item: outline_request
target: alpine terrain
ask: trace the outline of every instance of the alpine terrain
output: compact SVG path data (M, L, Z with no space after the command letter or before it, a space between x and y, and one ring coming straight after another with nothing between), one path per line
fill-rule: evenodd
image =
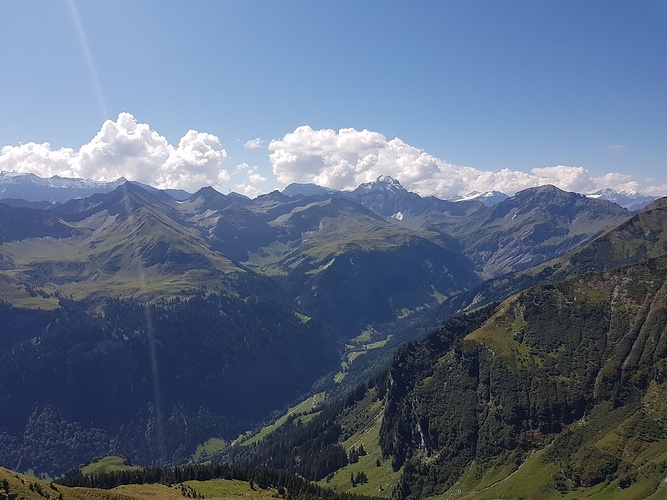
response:
M633 213L601 195L587 196L544 185L508 197L493 193L452 201L410 193L397 180L384 175L349 192L300 183L252 199L204 188L194 193L166 192L128 181L102 186L70 182L2 174L7 196L0 200L0 464L0 496L98 498L100 488L113 488L118 498L146 494L131 490L129 483L187 496L240 483L250 495L345 498L351 494L400 498L637 498L659 495L667 470L665 390L667 243L667 205L662 198ZM47 194L28 196L25 181Z

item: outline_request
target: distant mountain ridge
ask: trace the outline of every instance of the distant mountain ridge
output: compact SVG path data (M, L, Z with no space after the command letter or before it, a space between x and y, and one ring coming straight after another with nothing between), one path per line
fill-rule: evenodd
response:
M632 211L640 210L659 198L658 196L645 195L634 192L621 192L608 188L590 194L586 194L587 197L593 198L597 198L611 201Z
M2 171L0 175L0 199L20 199L32 202L41 202L62 203L75 198L84 198L96 193L107 193L127 181L122 177L114 181L108 182L77 178L66 178L58 176L43 178L31 173L19 173ZM641 209L660 197L645 195L634 192L621 192L608 188L591 193L586 193L587 197L612 201L629 210L633 211ZM344 192L310 183L292 183L282 189L281 193L289 197L298 196L330 195ZM474 192L445 201L479 201L488 206L492 206L506 199L508 195L496 190L482 192ZM380 185L395 192L404 190L399 181L389 176L379 176L377 180L357 186L356 193L360 194L365 190L377 189ZM162 190L180 202L189 198L190 193L179 189L166 189ZM133 181L132 182L150 191L157 189L149 185Z
M0 176L0 199L21 199L31 202L38 202L47 201L53 203L64 203L72 199L89 197L94 194L110 192L128 181L122 177L114 181L97 181L86 179L55 176L48 178L43 178L31 173L20 173L1 171ZM186 199L190 193L176 189L166 189L166 193L178 200ZM145 184L132 181L134 183L150 191L154 191L157 189Z
M386 176L360 186L354 191L291 197L277 191L251 199L235 194L224 195L207 187L179 202L164 191L148 190L134 183L126 183L109 193L101 193L53 206L49 211L62 221L54 220L49 224L76 227L69 240L55 240L60 245L75 245L80 256L89 260L68 265L67 278L51 272L42 275L42 285L52 279L78 290L77 273L101 264L108 272L96 275L96 279L117 279L130 262L141 262L120 256L132 247L143 256L142 265L151 269L143 275L174 286L186 286L185 274L162 279L166 269L190 271L193 286L213 269L220 271L251 269L261 274L277 276L306 304L325 304L324 295L317 291L345 260L340 257L377 253L388 258L393 251L412 252L429 247L431 272L410 270L420 259L403 260L400 268L391 266L375 276L403 275L405 284L422 275L418 289L400 292L404 298L392 306L395 311L421 306L414 298L421 295L421 304L434 304L435 298L473 286L480 277L489 277L526 268L577 247L631 216L626 210L610 202L588 198L547 186L525 190L490 207L476 200L452 202L410 193L396 179ZM38 241L0 248L5 263L13 262L16 267L10 282L16 283L34 275L33 266L59 267L71 259L67 251L56 257L45 247L37 252ZM10 218L0 230L11 241ZM174 260L174 267L161 268L160 259ZM356 272L361 290L370 281ZM132 220L132 224L121 230L121 221ZM432 281L448 275L450 283ZM15 206L12 213L18 214L27 209ZM395 291L385 286L379 296ZM385 305L385 320L393 315ZM98 251L110 244L107 254ZM121 295L128 290L114 286ZM160 293L167 289L157 288L150 293ZM363 273L371 269L362 265Z

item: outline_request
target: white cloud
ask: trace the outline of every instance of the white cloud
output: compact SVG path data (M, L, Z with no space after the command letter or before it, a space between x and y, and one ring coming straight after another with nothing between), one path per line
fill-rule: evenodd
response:
M449 199L476 191L498 190L510 195L525 188L546 184L553 184L565 190L587 193L605 188L659 195L667 194L667 186L646 180L639 182L629 175L612 172L597 177L583 167L558 165L535 168L527 172L509 169L490 171L448 163L396 138L389 140L379 132L349 128L336 131L330 129L316 130L304 125L267 145L275 179L270 179L256 166L240 162L231 173L223 168L227 153L216 135L190 130L174 145L146 124L137 122L134 116L128 113L120 113L116 121L107 120L93 139L78 150L67 148L53 150L49 143L31 143L3 147L0 151L0 170L33 173L45 177L56 175L110 181L121 177L146 183L159 188L180 188L193 192L205 185L227 190L232 179L236 189L249 196L257 196L267 184L287 184L292 182L313 183L336 189L352 189L381 175L389 175L399 180L406 189L425 195ZM264 147L266 142L258 138L245 142L245 148ZM622 151L626 146L618 144L607 147L611 151Z
M161 169L174 152L174 148L169 144L167 140L156 132L151 130L147 124L137 123L132 115L128 113L121 113L116 122L109 120L105 121L100 130L93 139L82 147L72 160L72 170L76 177L89 178L99 180L111 181L121 176L134 180L147 183L160 179Z
M241 162L243 163L238 164L232 173L232 175L237 175L237 174L249 171L252 167L247 163L245 162Z
M32 142L16 146L4 146L0 151L0 171L14 171L20 173L34 173L46 177L50 177L55 175L68 176L72 176L70 163L75 154L74 150L68 148L64 148L53 151L49 143L40 144Z
M584 168L561 165L535 168L528 172L506 169L494 172L448 163L406 143L397 138L388 141L382 134L366 130L342 129L337 132L331 129L315 130L308 126L302 126L269 144L270 158L275 176L280 183L287 184L292 182L313 183L336 189L353 189L360 184L374 179L381 175L389 175L399 180L405 188L423 195L432 195L442 198L449 199L476 191L498 190L511 195L523 189L544 184L553 184L565 190L580 192L590 192L609 187L619 190L636 190L639 186L631 177L618 173L610 173L597 178Z
M178 147L168 158L163 167L163 175L160 180L160 184L166 187L177 186L185 190L193 191L203 186L218 186L229 181L230 177L229 173L220 167L227 155L218 138L211 134L190 130L180 139Z
M255 186L253 185L259 184L264 182L268 179L259 173L259 167L255 166L251 166L247 163L243 162L238 165L233 172L232 175L236 175L238 174L245 173L249 184Z
M259 138L255 138L255 139L248 140L248 141L244 143L243 147L247 149L256 149L263 148L264 146L265 141Z
M76 151L67 147L53 151L48 143L41 144L29 143L18 146L5 146L0 152L0 170L34 173L44 177L56 175L110 181L121 177L146 183L159 188L178 188L194 191L203 186L219 186L229 180L229 173L221 167L227 153L216 136L191 130L181 138L176 148L162 136L143 123L137 123L133 115L121 112L116 121L107 120L92 140Z
M621 144L611 144L606 147L606 150L610 152L621 152L627 149L627 145Z
M665 196L665 193L667 193L667 184L662 184L664 185L650 186L642 189L641 192L643 194L655 196Z
M249 184L236 184L232 190L236 192L244 195L250 198L254 198L264 193L265 192Z

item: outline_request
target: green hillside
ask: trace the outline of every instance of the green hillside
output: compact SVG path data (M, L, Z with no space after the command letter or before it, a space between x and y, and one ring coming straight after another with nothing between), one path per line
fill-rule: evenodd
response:
M390 387L388 409L381 439L384 453L405 469L398 489L400 497L419 498L445 492L455 487L468 468L475 464L477 476L505 476L522 463L538 450L545 450L543 460L545 473L551 477L550 493L575 491L614 482L624 489L664 473L664 453L667 445L661 399L667 340L667 315L663 306L667 292L667 257L603 274L588 275L556 285L531 289L502 303L484 325L455 343L453 349L441 352L437 362L418 372L414 363L407 363L416 347L400 352L389 374L395 384ZM484 480L472 485L468 476L467 489L479 489ZM415 447L413 435L420 436Z
M327 405L308 423L288 422L252 450L225 452L234 459L289 468L295 455L311 465L338 449L346 453L315 468L298 468L299 473L342 491L361 492L395 498L632 498L663 497L662 481L667 475L667 407L665 403L667 363L667 256L609 272L589 274L554 285L531 288L501 303L449 321L421 341L400 348L388 372L354 391L344 402Z

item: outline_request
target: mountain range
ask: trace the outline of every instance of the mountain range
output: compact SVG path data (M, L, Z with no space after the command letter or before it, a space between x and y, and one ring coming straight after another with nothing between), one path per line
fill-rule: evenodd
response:
M0 175L0 200L8 200L12 203L38 202L57 203L63 203L71 199L87 197L97 193L107 193L124 183L127 179L121 178L110 182L55 176L48 178L43 178L31 173L21 173L2 171ZM610 188L584 194L589 197L612 201L631 211L639 210L659 197L628 191L617 191ZM300 195L304 196L334 194L336 190L309 183L291 183L283 189L282 193L290 197ZM464 196L456 197L450 201L464 201L477 200L488 206L495 205L509 196L499 191L493 190L485 192L472 192ZM176 189L165 189L166 193L178 200L185 200L191 195L187 191ZM152 191L157 190L149 185L133 181L133 183Z
M369 494L412 498L454 494L461 489L492 497L519 485L501 477L522 477L526 468L549 472L539 487L549 495L576 494L601 484L632 492L658 477L665 439L662 410L664 305L667 206L661 198L636 213L604 199L565 192L552 186L530 188L492 204L473 199L450 201L410 193L391 177L381 177L346 193L298 184L252 199L207 188L186 196L125 182L108 191L47 204L37 200L0 199L0 415L0 466L54 475L108 453L119 453L142 465L182 464L191 459L198 445L214 437L227 441L315 391L331 393L331 402L301 419L291 419L255 447L226 447L221 458L250 464L290 469L306 478Z

